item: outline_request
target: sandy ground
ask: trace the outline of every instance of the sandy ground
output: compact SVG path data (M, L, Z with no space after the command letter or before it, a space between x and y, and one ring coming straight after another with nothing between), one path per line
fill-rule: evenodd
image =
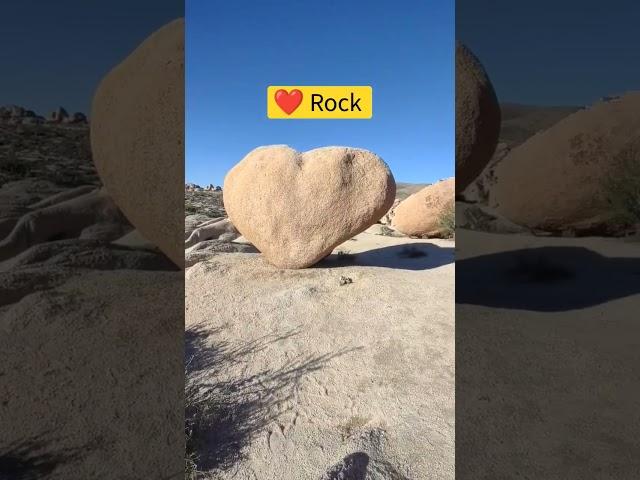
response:
M274 480L365 480L454 479L454 286L453 241L433 241L386 237L365 232L339 246L331 257L307 270L280 270L265 262L258 253L221 253L186 270L186 353L192 377L214 389L219 412L206 437L200 460L214 478Z
M537 478L554 479L577 478L624 479L640 478L640 438L637 434L640 423L640 410L637 402L640 383L640 243L608 238L545 238L522 235L501 235L458 230L456 254L456 387L457 449L466 455L456 472L456 478Z
M130 224L99 191L101 184L92 162L88 126L48 125L9 125L0 121L0 480L121 479L184 479L183 358L184 275L166 258L137 238ZM131 235L116 245L109 242L131 231Z
M183 478L181 451L184 446L182 402L184 372L181 363L176 361L182 354L182 272L121 270L85 272L77 272L53 288L29 293L16 302L0 308L0 479L140 479ZM59 265L58 277L65 273Z

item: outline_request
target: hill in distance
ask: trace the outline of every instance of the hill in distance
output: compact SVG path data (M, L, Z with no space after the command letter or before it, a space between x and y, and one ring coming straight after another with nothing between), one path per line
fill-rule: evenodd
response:
M511 103L500 103L502 118L501 129L499 142L507 144L510 149L517 146L536 133L547 129L565 117L583 108L582 106L539 106Z
M416 183L396 182L396 198L403 200L409 196L417 192L427 186L431 184L427 183Z

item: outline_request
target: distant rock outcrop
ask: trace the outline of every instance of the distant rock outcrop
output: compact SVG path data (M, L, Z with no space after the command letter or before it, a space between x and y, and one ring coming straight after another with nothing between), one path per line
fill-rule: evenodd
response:
M66 122L69 117L68 113L63 107L59 107L58 109L50 113L49 120L52 123L61 123Z
M31 116L27 117L22 118L22 124L29 125L41 125L45 123L45 121L44 117L38 116Z
M69 123L76 124L84 124L88 123L88 120L85 114L81 112L76 112L69 118Z
M25 111L24 107L19 106L15 105L11 105L7 107L9 112L9 116L15 118L24 116Z
M45 123L56 124L64 123L77 125L89 123L86 115L78 111L71 117L64 108L60 107L46 118L38 114L33 110L27 109L21 106L15 105L8 105L6 106L0 106L0 122L11 125L41 125Z

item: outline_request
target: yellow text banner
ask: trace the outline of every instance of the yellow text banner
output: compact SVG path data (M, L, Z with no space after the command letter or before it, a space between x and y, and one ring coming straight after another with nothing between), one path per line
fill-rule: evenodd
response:
M271 119L369 119L373 117L372 86L268 86L267 91L267 116Z

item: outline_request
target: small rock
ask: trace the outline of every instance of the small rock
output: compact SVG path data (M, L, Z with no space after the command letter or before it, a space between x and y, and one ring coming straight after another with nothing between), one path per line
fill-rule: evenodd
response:
M367 233L384 236L397 237L403 237L406 236L397 231L392 227L387 225L379 224L374 224L365 231Z
M528 232L528 229L514 223L501 216L490 208L482 205L462 202L456 202L456 227L493 233L521 233Z

